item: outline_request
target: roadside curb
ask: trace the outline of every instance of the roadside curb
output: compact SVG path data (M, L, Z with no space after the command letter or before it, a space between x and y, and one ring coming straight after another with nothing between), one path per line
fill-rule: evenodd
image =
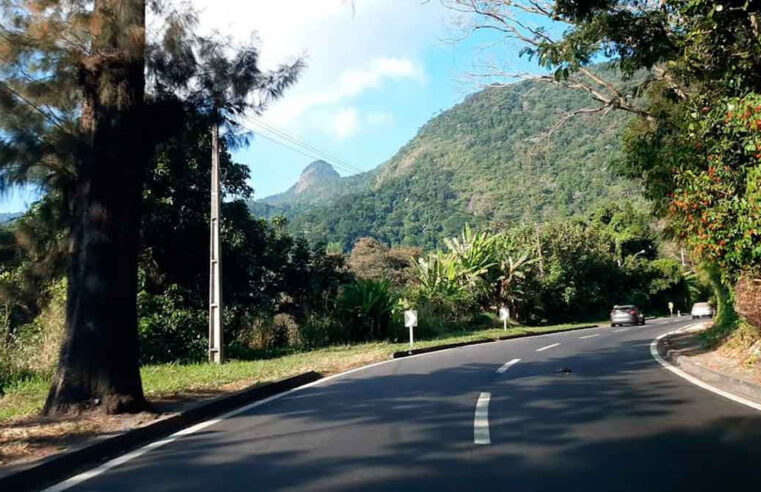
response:
M566 329L551 330L539 333L527 333L490 338L481 339L423 348L404 351L394 352L391 356L392 359L397 359L415 355L428 353L455 348L467 346L508 340L554 334L566 332L570 332L585 329L596 328L600 326L592 324Z
M660 364L670 371L682 377L695 385L741 404L761 411L761 386L755 385L751 383L719 372L691 361L688 357L666 347L669 337L684 332L685 328L659 335L652 343L650 349L653 356Z
M322 375L312 370L280 381L248 388L230 395L220 397L194 407L176 415L162 419L148 425L127 431L112 437L101 438L95 442L35 462L11 467L0 473L0 490L19 492L38 490L117 456L122 455L143 445L171 435L188 427L207 420L249 403L264 399L322 379Z

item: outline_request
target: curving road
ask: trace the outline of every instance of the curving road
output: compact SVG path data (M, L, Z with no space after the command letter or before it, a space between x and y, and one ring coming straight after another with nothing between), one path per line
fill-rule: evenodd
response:
M690 323L686 321L657 320L646 326L625 329L605 327L466 347L381 364L317 384L225 419L149 451L83 481L56 488L74 491L350 491L642 491L755 490L761 482L761 413L699 388L663 369L649 354L649 345L655 336Z

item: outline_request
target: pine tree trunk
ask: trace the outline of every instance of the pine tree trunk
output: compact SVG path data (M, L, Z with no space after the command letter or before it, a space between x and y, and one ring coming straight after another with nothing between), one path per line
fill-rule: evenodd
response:
M94 55L83 61L80 71L80 84L83 95L82 127L86 142L78 171L73 210L71 261L69 275L65 336L55 377L43 413L51 414L95 408L111 413L136 412L146 408L138 364L137 310L136 304L140 209L145 164L148 158L147 138L144 129L144 52L145 0L100 0L95 2L95 11L116 24L112 29L104 29L93 39ZM131 33L128 41L118 36L127 32Z

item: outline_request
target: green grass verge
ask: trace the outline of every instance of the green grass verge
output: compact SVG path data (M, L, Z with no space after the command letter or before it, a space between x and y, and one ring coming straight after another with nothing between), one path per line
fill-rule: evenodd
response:
M141 368L144 390L150 399L170 398L175 395L231 391L253 384L262 384L278 380L311 370L324 374L330 374L389 358L392 353L409 349L409 343L376 342L356 345L334 346L307 351L282 351L279 356L270 356L257 360L231 361L220 366L205 363L193 364L166 364L145 366ZM6 387L4 396L0 397L0 424L38 413L43 406L49 385L47 378L33 377ZM451 333L432 339L416 341L415 348L424 348L507 336L516 337L528 334L540 334L550 331L574 329L591 323L572 323L540 327L510 327L506 332L499 328L489 328Z

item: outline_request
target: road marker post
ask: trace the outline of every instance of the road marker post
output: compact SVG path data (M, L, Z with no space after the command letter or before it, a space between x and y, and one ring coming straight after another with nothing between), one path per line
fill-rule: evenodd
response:
M502 306L499 310L499 317L503 322L503 327L504 331L507 331L507 323L510 317L509 308Z
M414 327L417 327L418 319L416 310L405 310L404 313L404 321L405 327L409 328L410 350L412 350L414 345Z

